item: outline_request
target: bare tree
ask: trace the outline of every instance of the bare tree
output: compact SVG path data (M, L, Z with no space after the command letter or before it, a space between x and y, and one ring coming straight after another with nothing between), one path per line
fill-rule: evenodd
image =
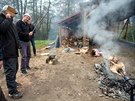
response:
M25 0L24 7L24 12L22 13L26 13L27 4L27 0Z
M76 6L74 5L74 1L78 1L76 0L57 0L53 1L49 0L2 0L2 2L0 4L1 9L3 6L7 4L10 5L14 6L17 9L18 13L17 17L15 18L22 19L23 14L27 12L32 16L32 19L34 23L35 24L41 20L42 18L42 21L38 24L37 29L37 33L42 33L45 39L46 38L47 40L51 27L52 26L50 26L53 20L53 18L57 16L58 15L62 17L63 17L73 14L75 11Z
M49 32L50 26L50 22L49 24L50 20L50 16L49 12L50 14L50 9L51 1L49 0L49 2L47 10L47 18L46 31L46 38L48 39Z

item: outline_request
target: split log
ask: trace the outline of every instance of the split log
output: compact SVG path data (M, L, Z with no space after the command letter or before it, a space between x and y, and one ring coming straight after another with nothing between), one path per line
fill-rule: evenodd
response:
M113 57L109 57L108 62L109 60L110 66L109 64L110 69L112 72L122 76L126 75L125 68L125 66L123 62L120 62L115 56Z

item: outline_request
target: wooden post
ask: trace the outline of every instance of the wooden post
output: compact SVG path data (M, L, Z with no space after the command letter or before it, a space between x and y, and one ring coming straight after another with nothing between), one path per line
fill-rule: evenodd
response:
M128 37L127 33L128 35L128 28L129 20L127 20L126 30L124 38L125 39L127 40L127 35Z
M61 26L59 26L59 34L58 34L60 46L60 48L62 44L61 35Z
M86 32L87 28L86 24L87 16L86 17L87 13L86 11L83 11L83 24L82 22L83 26L83 47L89 47L89 40L90 42L88 35L87 34L89 33Z

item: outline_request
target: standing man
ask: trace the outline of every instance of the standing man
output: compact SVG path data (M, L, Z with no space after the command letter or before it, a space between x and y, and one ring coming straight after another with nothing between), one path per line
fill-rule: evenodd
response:
M1 63L3 60L3 65L6 78L6 81L9 92L8 92L10 97L14 98L15 99L21 98L22 96L22 95L17 89L17 85L18 83L16 81L16 74L18 70L18 52L19 44L19 40L16 28L13 22L13 19L16 14L17 14L15 9L12 7L7 5L5 6L4 6L0 15L0 46L1 44L0 48L3 55L3 57L2 61L0 61Z
M21 53L21 57L22 55L21 60L21 71L23 74L27 74L27 69L30 69L29 64L30 59L31 55L30 46L30 36L32 36L33 32L32 31L30 32L28 21L29 21L31 17L30 16L27 12L25 15L24 13L22 20L19 20L16 24L16 25L18 32L19 37L21 45L21 51L20 49Z
M35 41L34 35L36 31L35 32L35 27L32 23L32 19L30 19L28 23L29 23L30 32L31 31L33 31L33 33L31 37L30 38L31 44L33 49L33 53L35 57L36 56L36 52Z

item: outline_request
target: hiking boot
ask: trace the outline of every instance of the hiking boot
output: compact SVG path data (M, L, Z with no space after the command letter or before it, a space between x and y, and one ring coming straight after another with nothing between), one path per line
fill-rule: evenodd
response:
M32 69L28 66L27 65L27 70L31 70Z
M27 71L25 70L20 71L24 74L27 74Z
M23 94L17 91L16 92L12 94L8 94L9 96L10 97L14 99L18 99L22 97L23 95Z

